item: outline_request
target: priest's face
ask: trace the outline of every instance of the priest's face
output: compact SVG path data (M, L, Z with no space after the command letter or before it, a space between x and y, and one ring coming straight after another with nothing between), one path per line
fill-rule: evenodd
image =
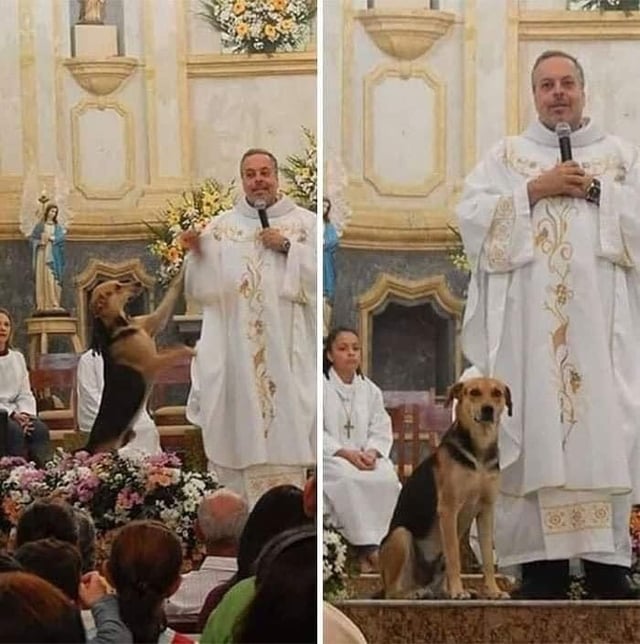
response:
M567 122L575 130L580 124L585 102L585 96L582 78L573 61L564 57L556 56L542 60L533 73L532 81L535 105L540 121L550 129L554 129L558 122Z
M276 167L272 159L268 155L257 153L245 158L242 164L241 175L243 189L248 202L253 205L257 201L262 201L266 202L267 207L273 204L277 199L279 185Z

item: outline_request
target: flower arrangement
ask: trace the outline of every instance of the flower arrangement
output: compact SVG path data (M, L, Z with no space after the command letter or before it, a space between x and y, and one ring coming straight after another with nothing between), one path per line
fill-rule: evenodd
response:
M167 285L179 271L184 259L185 251L180 241L180 235L187 230L201 231L213 217L232 208L234 203L234 182L224 185L213 179L206 179L202 184L182 193L181 200L177 203L170 203L160 214L160 222L153 224L146 223L154 237L148 248L152 254L160 259L159 276L160 284Z
M217 478L211 473L183 470L178 456L166 453L159 455L132 458L120 455L115 452L90 455L86 452L65 453L60 450L44 469L39 469L20 458L6 457L0 459L0 530L6 534L15 526L22 510L35 499L51 496L62 498L74 506L88 511L94 519L98 540L109 541L109 532L135 519L158 519L174 531L182 541L186 559L197 556L197 541L194 529L198 506L203 496L218 487Z
M316 2L311 0L201 0L202 10L199 14L209 25L222 32L222 44L233 52L266 53L299 51L304 48L310 37L311 31L311 20L316 12Z
M345 586L347 555L347 543L339 532L325 520L323 528L323 591L325 600L343 598L346 594Z
M307 128L303 127L303 132L307 142L307 146L301 155L292 155L288 156L282 168L282 173L291 186L286 192L298 205L315 211L317 202L317 143L314 133Z
M448 228L454 235L456 239L455 245L449 249L449 259L459 271L470 273L471 269L468 258L465 251L460 231L453 226L449 225Z
M585 10L589 11L593 10L608 11L624 11L626 15L629 15L631 11L638 10L640 4L638 0L568 0L568 9L573 10Z

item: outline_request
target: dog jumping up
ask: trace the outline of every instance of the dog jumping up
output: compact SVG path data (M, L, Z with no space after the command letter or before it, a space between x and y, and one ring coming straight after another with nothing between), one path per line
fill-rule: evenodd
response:
M475 378L454 384L448 392L447 405L457 399L456 419L444 436L436 451L418 466L403 486L387 534L382 542L379 557L384 596L388 598L428 598L447 597L461 599L470 597L461 581L460 538L468 529L473 519L477 519L484 580L483 596L490 598L507 598L508 594L500 590L495 581L493 558L493 537L494 505L499 486L498 433L499 421L505 406L511 416L512 406L510 389L503 383L493 378Z
M132 427L139 413L146 403L155 375L160 371L187 356L195 356L195 350L184 345L170 347L158 350L154 338L167 324L183 286L183 271L172 282L158 308L150 314L133 317L128 316L124 310L125 304L140 292L142 286L139 282L110 280L99 285L93 290L90 300L90 309L94 318L92 348L94 352L102 354L104 362L104 386L100 406L85 448L90 454L120 448L128 442L133 434Z

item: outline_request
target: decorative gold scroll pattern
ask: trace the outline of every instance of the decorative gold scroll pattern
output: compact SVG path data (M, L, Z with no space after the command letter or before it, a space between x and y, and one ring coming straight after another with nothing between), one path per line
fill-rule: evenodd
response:
M605 529L612 526L612 518L611 503L602 501L593 501L584 503L546 508L542 508L542 516L544 531L548 534L556 534L580 531L587 529Z
M514 222L515 220L515 209L512 197L500 197L498 200L487 238L485 249L488 265L491 270L498 271L506 271L510 269L509 252Z
M563 449L577 421L576 400L582 386L582 376L572 360L568 340L570 319L566 309L575 294L571 288L571 260L574 251L572 243L566 240L570 218L576 211L569 200L559 198L547 199L544 214L537 223L534 244L546 257L551 282L546 288L548 296L543 308L555 318L556 326L550 333L551 348L556 367L556 373L561 422L563 426Z
M249 311L249 316L246 335L253 349L253 365L255 381L263 424L264 437L267 438L269 430L275 417L275 403L276 385L269 373L267 366L267 354L264 321L264 294L262 286L262 275L264 254L258 251L255 256L245 258L247 262L246 269L242 276L238 289L239 294L246 299Z

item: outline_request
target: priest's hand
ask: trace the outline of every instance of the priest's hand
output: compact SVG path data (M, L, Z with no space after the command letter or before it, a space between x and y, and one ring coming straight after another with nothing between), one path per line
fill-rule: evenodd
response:
M373 470L375 467L375 463L370 465L370 461L366 454L360 450L348 449L342 448L335 453L335 456L338 456L350 462L355 467L360 470Z
M379 456L378 451L372 448L363 452L363 457L368 464L370 465L371 469L375 469L377 460Z
M277 252L282 252L284 246L287 239L281 232L274 228L266 228L259 233L259 237L263 245L267 248Z
M580 165L574 161L566 161L557 165L549 171L543 173L536 178L528 182L527 189L531 208L542 198L558 196L566 196L578 198L584 198L586 189L593 178L586 174Z
M202 253L200 234L197 230L188 230L180 234L178 238L179 243L185 250L189 251L193 251L196 255L200 256Z

